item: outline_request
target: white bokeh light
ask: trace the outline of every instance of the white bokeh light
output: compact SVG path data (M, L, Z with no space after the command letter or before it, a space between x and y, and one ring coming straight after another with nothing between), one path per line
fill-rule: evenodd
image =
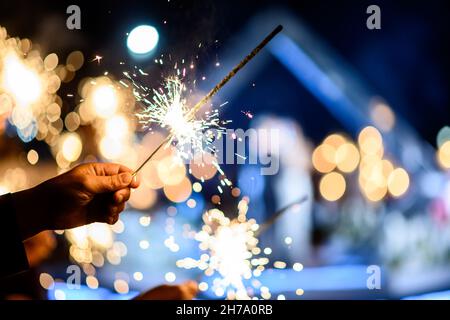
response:
M129 34L127 40L127 46L132 53L139 54L144 54L148 53L155 48L157 44L159 39L159 35L157 31L154 27L147 25L142 25L133 29Z

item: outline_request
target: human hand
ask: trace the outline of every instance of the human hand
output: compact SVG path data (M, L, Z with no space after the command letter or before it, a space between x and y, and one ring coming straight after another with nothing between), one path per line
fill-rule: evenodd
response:
M162 285L154 288L134 298L136 300L191 300L197 296L198 290L198 286L196 282L191 280L178 285Z
M130 198L131 189L140 186L137 177L133 178L131 169L118 164L104 163L90 163L80 165L65 173L42 183L36 187L13 194L13 198L19 226L23 240L44 230L66 229L97 222L105 222L111 224L117 222L119 213L124 210L126 201Z

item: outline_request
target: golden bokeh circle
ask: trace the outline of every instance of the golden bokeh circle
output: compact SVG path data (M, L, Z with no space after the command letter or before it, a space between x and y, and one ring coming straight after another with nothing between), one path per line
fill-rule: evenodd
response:
M329 201L336 201L340 199L344 195L346 188L346 184L345 179L342 174L336 172L332 172L323 176L320 181L319 187L322 197Z

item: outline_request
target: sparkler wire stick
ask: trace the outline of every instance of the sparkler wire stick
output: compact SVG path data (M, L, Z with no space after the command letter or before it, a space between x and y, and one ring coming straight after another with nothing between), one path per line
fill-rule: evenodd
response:
M308 200L308 195L307 197L306 195L294 202L280 209L273 214L267 221L263 223L255 234L255 238L256 237L260 235L264 232L271 226L287 211L293 207L301 204Z
M280 32L284 28L280 25L278 25L260 44L253 49L251 53L250 53L237 65L228 73L228 75L223 78L221 82L220 82L205 96L192 108L190 112L193 117L197 111L228 82L234 75L238 72L252 59Z
M237 65L212 89L210 90L208 94L201 99L187 114L186 117L188 121L192 119L201 107L217 93L229 80L233 77L252 59L283 29L282 25L279 25L257 46ZM133 174L134 177L156 153L160 150L162 146L169 142L173 135L171 132L168 137L164 140L136 170Z
M153 157L165 144L169 142L172 137L172 134L171 134L165 138L162 142L150 155L135 171L132 175L134 177Z

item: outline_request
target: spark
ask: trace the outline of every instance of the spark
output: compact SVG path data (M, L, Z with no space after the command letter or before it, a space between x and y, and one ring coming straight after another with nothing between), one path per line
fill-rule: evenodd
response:
M260 226L255 219L247 219L249 201L244 198L238 202L237 217L232 219L226 216L224 212L216 208L210 210L204 213L202 217L204 223L200 230L194 234L194 239L199 242L199 247L203 252L198 259L187 257L176 262L177 267L187 269L197 268L203 272L212 282L211 290L218 296L222 296L227 293L226 299L247 299L256 298L258 290L262 299L271 299L270 288L263 286L258 279L270 264L268 256L272 254L272 249L267 247L262 250L258 245L260 234L284 212L293 205L291 205L274 214L267 222ZM286 269L287 263L283 261L277 260L273 262L273 267L277 269ZM303 269L303 265L297 261L292 267L297 273ZM305 197L295 203L304 202Z
M242 205L239 215L240 218L231 220L221 211L217 209L210 210L203 215L204 224L201 231L196 233L195 239L200 242L200 248L207 253L201 255L200 259L186 258L177 261L177 266L184 269L197 268L203 271L207 275L211 276L213 280L212 290L217 293L223 293L227 292L229 298L244 299L250 299L249 293L250 289L246 284L246 280L253 278L253 271L257 269L263 270L267 261L263 259L253 259L254 248L258 248L258 240L255 236L255 231L258 225L254 219L247 220L245 205Z
M253 114L249 111L241 111L241 113L242 113L247 117L250 119L254 118L253 117Z
M98 64L100 64L100 63L103 58L102 56L98 55L96 55L95 58L92 59L91 62L97 61Z
M145 72L141 69L139 69L140 74L146 76L149 74Z
M234 154L244 160L245 160L248 158L237 153Z

